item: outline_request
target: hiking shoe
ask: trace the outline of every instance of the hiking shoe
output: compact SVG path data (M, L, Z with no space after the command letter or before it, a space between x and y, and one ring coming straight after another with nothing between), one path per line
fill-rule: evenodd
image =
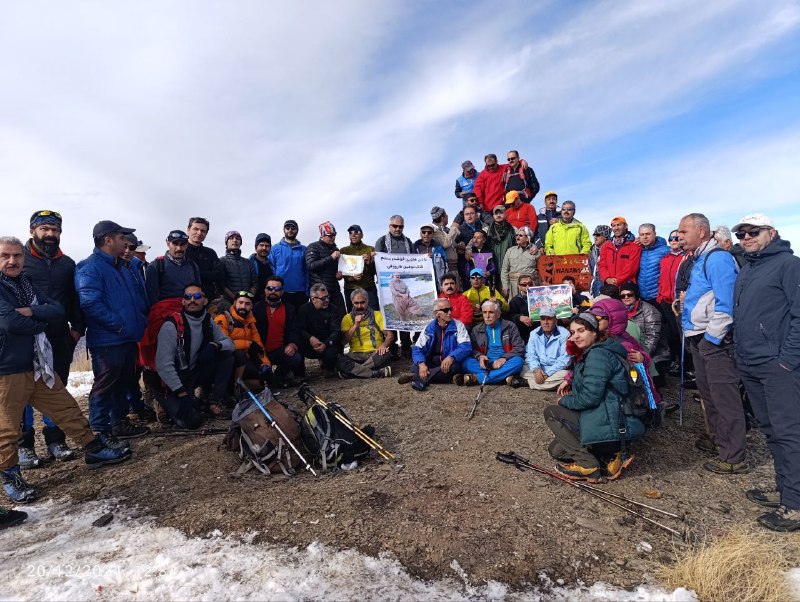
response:
M122 422L114 426L112 430L113 436L122 440L138 438L147 435L151 432L150 428L142 426L135 426L124 420Z
M114 449L130 449L130 444L126 441L120 440L112 435L98 434L98 439L103 446L108 447Z
M39 497L39 492L22 478L19 466L15 466L7 470L0 471L0 476L2 476L3 488L7 496L14 502L18 504L30 503Z
M465 382L465 375L463 374L455 374L452 379L453 384L457 385L458 386L463 386Z
M671 376L676 377L680 377L681 367L680 362L674 360L670 365L667 372Z
M416 391L421 392L425 390L426 390L427 386L423 381L419 380L413 380L411 384L412 388Z
M48 443L48 451L51 459L58 460L63 462L72 460L76 458L76 451L72 449L64 442Z
M570 480L577 481L586 481L590 483L601 483L605 481L599 468L595 467L583 467L575 463L569 464L559 464L555 464L555 471L560 475Z
M719 449L707 435L703 435L695 441L694 445L697 449L706 453L715 454L719 453Z
M34 469L42 467L45 465L45 461L38 457L34 448L30 447L18 447L18 464L21 468L28 469Z
M132 456L132 451L128 448L114 448L104 445L99 438L87 446L84 452L85 462L90 469L98 468L107 465L117 464L129 460Z
M703 466L706 470L719 474L745 474L750 472L750 469L746 462L732 463L725 462L717 458L715 458L704 463Z
M335 371L336 375L339 379L346 380L348 377L345 373L339 370L337 370Z
M399 376L397 380L398 384L406 384L411 382L415 379L414 378L413 374L409 373L404 373Z
M0 507L0 530L19 525L28 517L27 513L11 509Z
M751 489L746 492L746 498L751 501L762 506L772 508L780 508L780 494L775 490L764 490L756 488L757 489Z
M464 385L467 386L474 386L478 384L478 379L476 375L472 374L465 374L464 377Z
M131 412L128 416L129 420L131 418L138 421L148 423L152 423L159 422L156 413L152 410L148 408L144 408L139 410Z
M510 376L506 378L506 384L513 388L518 388L524 386L522 385L527 385L527 381L519 376L515 374L514 376Z
M372 371L372 378L383 378L391 376L391 366L386 366L386 367L378 369Z
M776 510L762 515L757 518L758 522L765 527L773 531L784 532L791 532L800 530L800 509L790 509L782 505Z
M610 481L616 480L621 475L623 470L630 466L633 461L635 456L627 453L623 456L622 452L618 451L606 465L605 469L606 473L606 478Z

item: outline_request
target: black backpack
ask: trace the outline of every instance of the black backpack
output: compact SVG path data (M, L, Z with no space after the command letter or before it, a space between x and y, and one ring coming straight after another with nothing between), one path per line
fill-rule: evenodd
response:
M338 412L352 422L349 414L344 407L333 402L328 402L328 408L315 404L311 405L303 417L300 424L300 436L310 456L310 461L315 462L321 466L323 471L356 461L365 459L369 457L370 447L335 417L334 412ZM362 430L371 438L374 434L374 428L366 424Z

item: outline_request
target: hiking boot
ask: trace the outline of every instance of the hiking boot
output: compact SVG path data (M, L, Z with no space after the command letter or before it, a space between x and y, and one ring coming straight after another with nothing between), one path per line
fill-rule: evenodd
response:
M98 468L107 465L117 464L129 460L132 456L132 451L128 448L111 447L103 444L102 440L98 437L94 441L87 445L84 451L85 462L90 469Z
M773 531L782 532L791 532L800 530L800 509L790 509L782 505L777 510L762 515L757 518L758 522L765 527Z
M156 413L152 410L148 408L143 408L136 411L131 412L128 416L129 420L131 417L135 420L146 423L154 423L158 421Z
M98 434L97 436L102 445L109 448L122 450L123 449L130 449L130 444L126 441L120 440L112 435Z
M409 373L404 373L399 376L397 380L398 384L406 384L411 382L415 379L414 378L413 374Z
M27 513L11 509L0 507L0 530L19 525L28 517Z
M391 367L387 365L386 367L378 369L372 371L372 378L385 378L391 376Z
M618 451L606 465L605 469L606 473L606 478L610 481L616 480L621 475L623 470L630 466L633 461L635 456L626 452L624 456L621 451Z
M427 384L420 380L413 380L411 384L412 388L416 391L421 392L427 389Z
M670 365L668 369L668 375L675 377L679 377L681 370L680 362L674 360Z
M65 442L49 443L48 446L48 451L51 459L58 460L63 462L75 459L77 454L75 450L71 449Z
M748 500L765 507L772 508L780 508L780 494L775 490L764 490L756 488L747 491L745 495Z
M45 465L45 461L38 457L34 448L30 447L18 447L18 464L21 468L28 469L34 469L42 467Z
M526 380L521 377L517 375L513 375L515 376L510 376L506 378L506 384L513 388L518 388L528 384Z
M697 449L706 453L715 454L719 453L719 449L707 435L703 435L695 441L694 445Z
M464 385L469 387L473 386L478 385L478 379L476 375L472 374L465 374L464 377Z
M555 464L555 471L562 476L570 480L577 481L586 481L590 483L601 483L605 481L599 468L595 467L583 467L575 463L566 465L560 464Z
M33 501L39 497L39 492L22 478L19 466L15 466L7 470L0 471L0 476L2 476L3 488L7 496L15 503L20 504L28 503Z
M112 430L112 435L118 439L124 440L138 438L147 435L151 432L150 428L142 426L135 426L124 420L122 422L114 426Z
M455 374L452 379L453 384L457 385L458 386L463 386L465 382L465 375L463 374Z
M715 458L704 463L703 466L706 470L719 474L731 475L732 474L745 474L750 472L750 469L746 462L732 463L725 462L717 458Z
M343 372L339 370L336 370L336 376L340 379L344 380L348 379L348 376Z

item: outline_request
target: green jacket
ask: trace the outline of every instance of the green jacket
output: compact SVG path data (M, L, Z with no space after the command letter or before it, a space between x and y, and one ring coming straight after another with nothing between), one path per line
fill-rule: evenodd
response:
M588 254L591 248L591 238L588 230L584 224L577 220L573 220L571 223L567 224L560 220L550 227L545 238L544 247L546 255L555 255Z
M572 393L560 399L560 405L580 413L580 441L582 446L619 440L620 411L622 398L621 391L627 394L629 387L626 373L618 358L625 358L627 354L624 348L617 342L609 339L590 348L575 367L572 384ZM643 422L629 415L626 419L627 433L626 438L629 440L641 437L645 430Z

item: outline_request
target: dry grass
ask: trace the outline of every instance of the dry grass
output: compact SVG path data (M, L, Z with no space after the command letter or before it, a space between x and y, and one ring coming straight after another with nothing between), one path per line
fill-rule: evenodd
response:
M683 587L694 590L701 601L747 602L754 601L786 601L795 599L783 573L793 565L791 559L793 555L783 539L775 534L736 529L717 540L704 543L695 548L679 552L674 565L666 567L661 571L661 578L670 588Z
M87 350L84 344L81 344L76 348L70 368L70 372L83 372L92 370L91 360L87 353Z

